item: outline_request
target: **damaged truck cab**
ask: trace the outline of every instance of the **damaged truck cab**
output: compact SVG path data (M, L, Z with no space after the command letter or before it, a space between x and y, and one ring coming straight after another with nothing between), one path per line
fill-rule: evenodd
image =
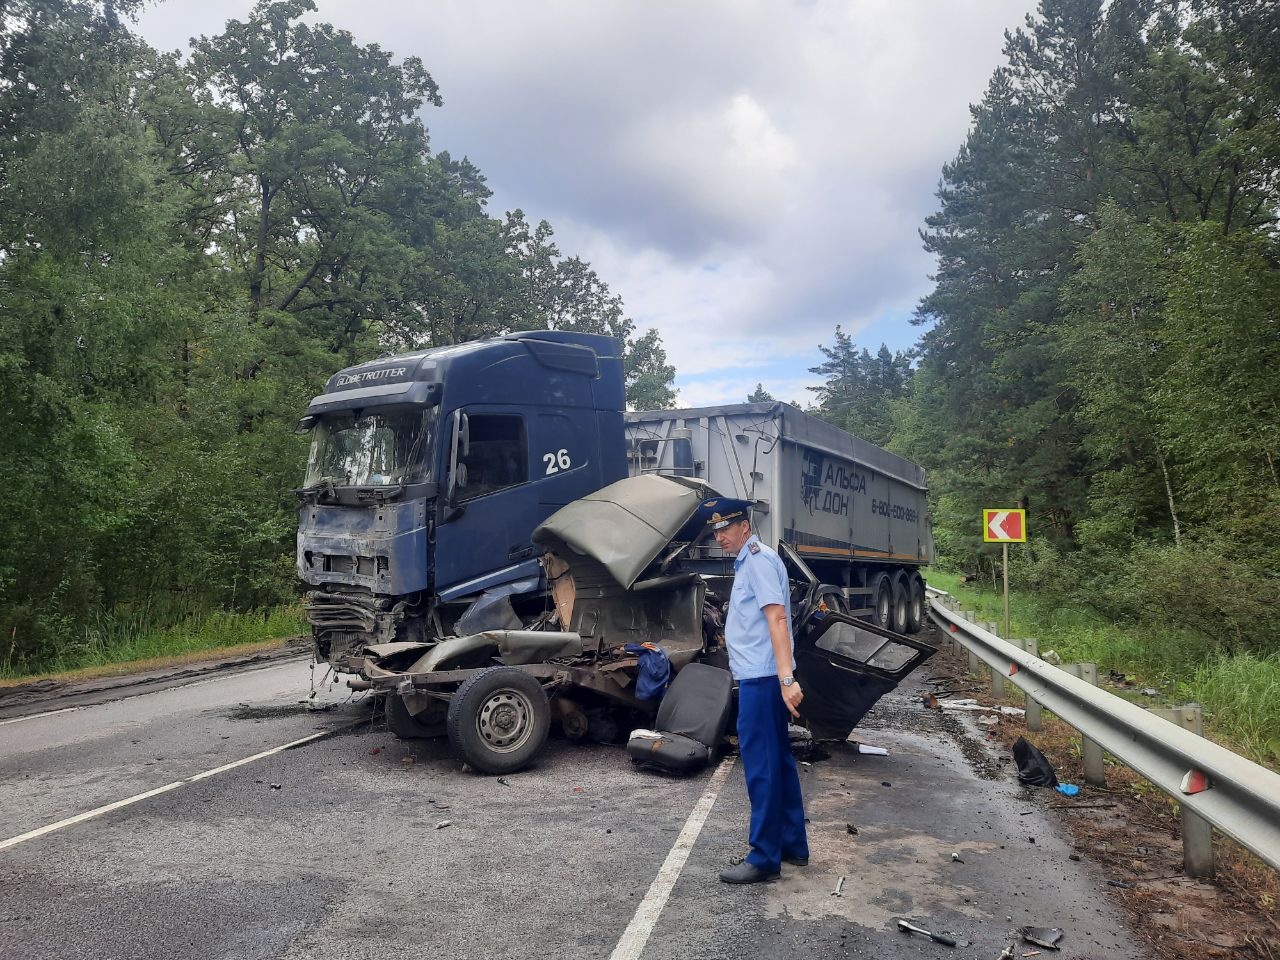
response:
M366 646L394 642L423 642L449 634L468 597L540 577L539 552L530 539L534 527L557 509L625 475L623 376L619 342L608 337L553 331L538 331L377 360L338 372L311 403L299 427L314 433L299 510L297 569L309 588L306 604L319 659L352 670Z

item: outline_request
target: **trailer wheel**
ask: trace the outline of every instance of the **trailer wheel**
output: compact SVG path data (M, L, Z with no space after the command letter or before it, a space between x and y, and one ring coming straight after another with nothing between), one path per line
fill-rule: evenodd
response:
M891 579L886 575L882 574L876 579L874 589L872 594L874 606L871 620L874 625L883 629L892 629L894 592Z
M907 632L914 634L920 632L924 623L925 596L923 583L918 575L912 575L908 582L909 598L907 612Z
M444 704L438 701L441 709L432 707L417 716L410 714L400 695L394 691L388 691L383 698L385 715L388 728L396 737L406 740L432 738L442 736L446 733L446 727L444 713Z
M892 588L893 603L890 628L894 633L905 634L908 629L908 612L910 596L909 595L910 587L904 578L898 577L893 581Z
M471 766L486 773L501 774L513 772L526 766L545 745L551 725L550 708L546 694L535 678L517 668L503 666L490 668L467 679L453 696L448 708L447 731L453 747Z

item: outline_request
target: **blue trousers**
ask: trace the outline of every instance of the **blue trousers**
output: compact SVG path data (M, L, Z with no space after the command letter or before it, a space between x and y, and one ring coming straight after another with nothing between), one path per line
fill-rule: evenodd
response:
M780 869L782 857L809 857L802 796L796 763L791 753L788 734L789 713L782 698L777 676L740 680L737 729L741 757L751 809L749 863L761 870L774 873Z

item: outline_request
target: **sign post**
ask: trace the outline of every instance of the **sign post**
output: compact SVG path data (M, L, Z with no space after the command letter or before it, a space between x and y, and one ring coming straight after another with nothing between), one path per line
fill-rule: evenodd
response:
M984 542L997 542L1002 544L1004 599L1004 637L1008 640L1010 633L1008 544L1012 542L1026 543L1025 509L1004 510L994 509L983 509Z

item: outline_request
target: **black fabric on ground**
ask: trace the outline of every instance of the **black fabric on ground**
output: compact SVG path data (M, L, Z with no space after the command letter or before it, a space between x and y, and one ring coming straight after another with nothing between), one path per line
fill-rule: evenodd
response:
M1021 782L1036 786L1055 787L1059 782L1052 766L1042 752L1023 737L1019 737L1012 747L1018 770L1018 777Z

